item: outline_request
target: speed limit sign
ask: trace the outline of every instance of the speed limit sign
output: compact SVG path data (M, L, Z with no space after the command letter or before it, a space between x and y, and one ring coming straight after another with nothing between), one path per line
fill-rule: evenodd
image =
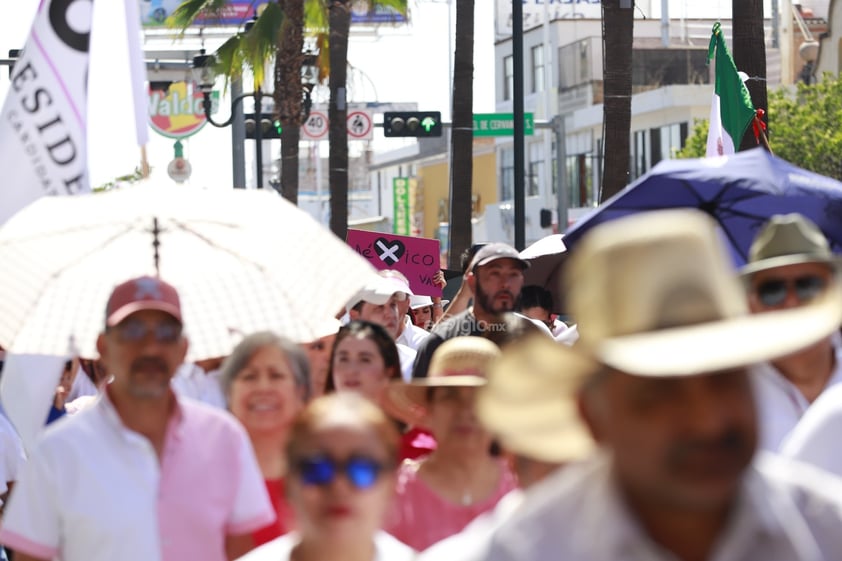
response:
M328 133L328 118L325 112L315 110L310 112L310 114L307 120L302 126L300 130L301 140L322 140L326 138Z

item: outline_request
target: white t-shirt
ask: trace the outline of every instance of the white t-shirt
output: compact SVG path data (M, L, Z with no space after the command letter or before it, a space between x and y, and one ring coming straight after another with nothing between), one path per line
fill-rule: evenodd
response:
M17 480L19 471L26 461L26 457L21 440L19 436L9 420L4 415L0 414L0 494L5 493L8 489L7 482L13 482Z
M836 385L822 393L810 407L782 445L781 454L785 456L817 466L838 476L842 476L842 446L840 446L840 435L842 435L842 385Z
M769 363L761 363L751 368L759 419L760 448L777 453L788 436L811 405L798 388ZM842 382L842 346L835 345L836 365L828 381L824 391Z

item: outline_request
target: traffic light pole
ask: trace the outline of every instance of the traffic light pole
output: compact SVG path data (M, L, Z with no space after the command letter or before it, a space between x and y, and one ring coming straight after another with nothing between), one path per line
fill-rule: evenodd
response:
M258 189L263 189L262 138L262 98L264 94L260 88L257 88L255 92L248 92L238 95L231 100L231 113L228 119L221 123L214 121L211 114L212 106L211 91L203 91L203 107L206 120L215 127L220 128L224 128L231 125L239 112L237 108L246 97L254 97L256 122L255 130L256 152L255 156L256 168L256 185Z

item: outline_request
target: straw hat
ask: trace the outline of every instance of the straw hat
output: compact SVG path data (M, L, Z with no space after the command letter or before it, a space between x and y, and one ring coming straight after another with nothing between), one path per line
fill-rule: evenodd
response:
M427 377L415 379L408 383L398 381L391 383L384 393L382 401L383 408L392 416L411 425L418 425L423 423L428 409L427 390L433 387L479 387L486 383L486 371L493 360L499 357L500 351L496 345L485 338L473 336L464 336L450 339L441 344L434 352L429 365Z
M633 375L673 377L718 372L789 354L834 332L842 320L842 287L836 282L825 295L800 308L750 316L740 283L731 267L713 220L699 211L683 209L641 213L600 225L584 238L572 254L565 282L571 314L577 319L580 339L572 349L549 341L531 340L507 349L502 358L490 369L489 382L478 399L478 413L482 421L512 450L537 459L564 461L587 454L593 445L579 421L575 401L582 382L601 368L600 363Z
M839 258L832 253L828 241L817 225L799 213L776 215L766 222L751 246L747 265L741 271L742 276L749 276L759 271L789 265L803 263L826 263L834 267L839 267Z
M745 294L733 270L713 220L699 210L677 209L636 214L601 225L586 236L573 253L568 266L566 285L571 315L577 320L580 336L579 347L600 362L627 373L648 376L678 376L720 371L768 360L794 352L832 333L842 323L842 290L838 282L831 286L826 295L799 309L753 315L748 314Z
M597 364L566 346L544 337L533 336L506 348L500 359L494 362L488 373L488 382L481 391L477 403L477 413L484 426L497 437L506 449L532 459L556 463L580 459L586 456L596 447L587 429L580 419L576 402L578 392L585 380L599 368Z

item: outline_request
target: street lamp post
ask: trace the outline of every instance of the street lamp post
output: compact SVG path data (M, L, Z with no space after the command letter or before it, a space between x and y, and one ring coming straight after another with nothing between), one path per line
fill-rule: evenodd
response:
M207 55L203 50L193 58L193 66L194 78L203 95L203 109L207 122L218 128L224 128L230 126L234 121L237 106L245 99L251 96L254 100L254 110L255 120L254 135L256 150L255 158L256 166L256 182L258 190L263 188L263 158L262 151L263 129L262 123L263 115L262 100L264 96L272 96L273 94L265 92L259 87L253 92L246 92L236 96L231 101L231 113L225 122L218 122L214 120L211 113L212 107L211 95L213 90L215 76L213 70L213 66L215 62L213 55ZM318 73L316 69L308 65L316 65L315 56L310 53L306 53L302 70L302 121L306 121L312 105L311 94Z

